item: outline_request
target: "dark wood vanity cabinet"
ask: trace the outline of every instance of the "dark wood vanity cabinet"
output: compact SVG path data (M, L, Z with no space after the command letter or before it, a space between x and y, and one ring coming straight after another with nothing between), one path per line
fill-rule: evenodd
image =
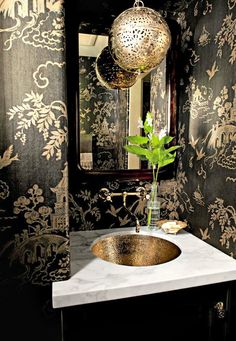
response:
M143 335L142 340L147 340L152 339L156 340L207 341L236 341L236 326L234 326L236 319L236 307L235 282L227 282L225 283L211 285L143 296L135 297L71 307L62 309L62 328L64 337L63 341L77 341L94 338L104 340L110 340L117 339L121 340L132 339L132 340L139 339Z

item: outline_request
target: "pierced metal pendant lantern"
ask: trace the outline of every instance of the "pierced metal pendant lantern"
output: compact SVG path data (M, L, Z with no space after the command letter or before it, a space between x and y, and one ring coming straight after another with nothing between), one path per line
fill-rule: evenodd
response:
M121 13L114 21L111 28L109 38L109 46L112 57L121 68L131 71L147 72L159 65L164 58L170 46L171 40L171 34L168 26L166 22L160 14L154 10L144 6L143 1L135 0L134 6Z
M138 73L134 73L123 69L115 62L110 53L108 46L102 50L102 51L96 60L95 68L97 77L102 86L108 89L125 89L131 87L136 81L138 77Z

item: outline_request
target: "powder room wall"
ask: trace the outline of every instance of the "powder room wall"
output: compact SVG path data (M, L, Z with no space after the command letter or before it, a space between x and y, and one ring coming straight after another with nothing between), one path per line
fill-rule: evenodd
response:
M1 317L3 332L5 328L9 340L14 338L12 333L18 332L18 337L27 340L40 340L50 338L55 340L54 331L51 331L55 314L51 307L51 282L69 278L69 259L68 209L67 140L67 114L65 90L65 55L64 13L61 1L1 1L0 6L0 52L1 56L0 71L0 221L0 254L1 274L0 283Z

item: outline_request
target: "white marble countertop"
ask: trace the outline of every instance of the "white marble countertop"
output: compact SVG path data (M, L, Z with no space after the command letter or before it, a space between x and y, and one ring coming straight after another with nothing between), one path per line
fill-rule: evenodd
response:
M176 235L166 234L161 230L150 233L146 227L142 227L140 234L151 234L173 242L181 249L181 254L175 259L169 262L157 265L136 267L113 264L96 257L91 252L90 247L93 241L104 234L122 231L133 231L135 228L125 228L109 230L102 230L75 232L71 233L71 278L65 281L54 282L52 288L53 308L60 308L90 303L130 297L163 292L229 281L236 280L236 260L196 237L190 233L182 230Z

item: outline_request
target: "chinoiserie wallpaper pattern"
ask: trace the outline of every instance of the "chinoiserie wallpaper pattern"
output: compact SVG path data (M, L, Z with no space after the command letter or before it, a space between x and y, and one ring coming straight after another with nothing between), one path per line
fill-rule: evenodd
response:
M4 278L18 278L24 283L31 283L44 286L52 281L67 279L69 275L68 201L67 128L67 113L65 93L65 40L63 0L53 1L31 0L27 1L3 0L0 4L0 46L1 52L0 77L1 81L0 94L0 224L1 236L0 240L1 274L4 284Z
M236 201L235 197L236 175L236 76L235 71L236 49L235 28L236 0L231 0L194 0L184 10L169 14L176 20L181 30L181 44L179 60L177 64L179 80L178 89L178 140L182 147L178 154L178 166L176 179L161 181L162 216L174 219L180 219L188 221L190 229L196 236L220 249L231 256L236 258ZM150 184L134 181L127 182L111 181L103 183L90 184L83 182L69 194L71 223L71 230L82 230L133 225L133 219L122 209L122 202L117 199L109 204L101 203L98 194L99 189L105 185L112 191L131 190L138 186L142 185L148 188ZM141 222L145 224L145 203L136 199L129 201L130 209L140 216ZM152 86L151 100L158 98ZM152 74L152 78L158 77L160 69ZM159 110L155 103L151 103L152 110Z
M236 199L235 195L236 177L236 75L235 71L236 51L236 0L203 0L195 2L184 12L177 14L176 18L182 30L181 53L181 71L179 89L179 135L182 146L182 151L179 162L178 183L177 191L181 196L184 203L173 201L181 218L187 219L190 223L194 234L232 256L236 258Z
M99 82L96 75L95 66L96 57L81 57L79 59L79 82L80 100L79 104L80 120L80 164L84 169L103 170L108 170L125 169L127 164L127 156L123 147L126 143L124 139L128 128L128 90L110 90L103 87Z

